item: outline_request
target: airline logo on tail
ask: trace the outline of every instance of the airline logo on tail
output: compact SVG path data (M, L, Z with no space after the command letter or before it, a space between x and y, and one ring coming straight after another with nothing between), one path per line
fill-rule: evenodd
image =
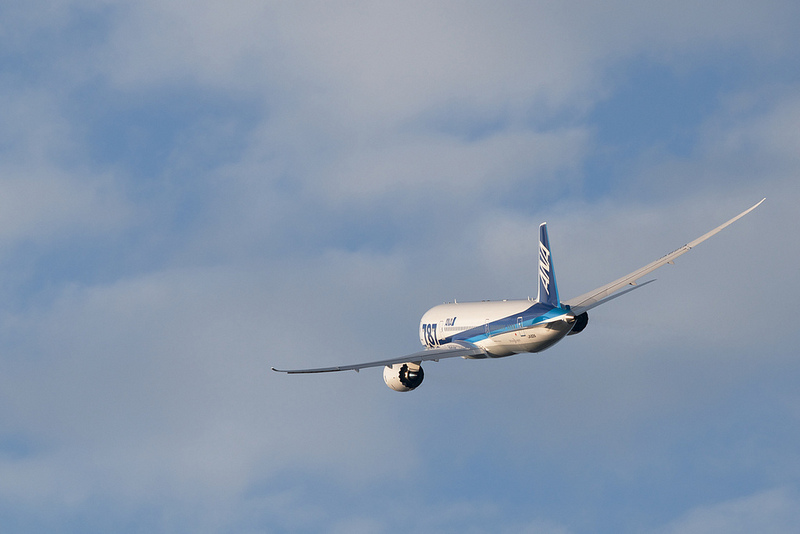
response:
M538 270L539 276L539 286L538 301L555 307L559 306L559 301L554 269L550 251L546 223L541 223L540 228L539 255L539 266Z
M550 253L543 243L539 242L539 279L541 288L546 292L549 297L550 291L549 287L550 281Z

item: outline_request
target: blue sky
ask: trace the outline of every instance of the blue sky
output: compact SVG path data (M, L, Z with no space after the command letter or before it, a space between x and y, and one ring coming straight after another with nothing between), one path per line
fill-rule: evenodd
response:
M800 9L792 2L445 2L124 2L44 0L0 5L0 484L0 527L8 532L523 532L541 534L795 532L800 524L800 359L792 306L800 297L798 223L800 144ZM385 358L418 350L417 325L424 310L443 301L522 298L535 294L536 226L547 220L562 299L577 296L673 250L763 198L760 209L656 274L659 282L593 311L588 329L543 353L494 361L446 361L428 364L424 386L407 395L389 391L377 370L321 376L276 376L268 367L331 365Z

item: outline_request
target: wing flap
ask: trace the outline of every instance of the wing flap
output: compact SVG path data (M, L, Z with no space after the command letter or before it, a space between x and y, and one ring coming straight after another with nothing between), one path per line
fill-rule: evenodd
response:
M423 361L437 361L444 358L461 357L486 357L485 351L474 344L462 341L448 343L438 348L425 350L415 353L395 358L358 364L308 369L296 369L288 370L272 368L273 371L294 374L325 373L352 370L358 371L365 368L387 366L401 363L412 362L419 363Z

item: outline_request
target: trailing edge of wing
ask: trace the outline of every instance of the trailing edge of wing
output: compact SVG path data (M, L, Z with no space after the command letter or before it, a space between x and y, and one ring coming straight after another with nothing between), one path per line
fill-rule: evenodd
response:
M378 361L364 363L312 369L303 369L285 370L272 368L273 371L291 374L312 373L321 373L353 370L358 371L364 368L387 366L400 363L411 362L418 363L424 361L428 361L454 357L485 357L486 353L480 348L473 344L466 342L459 341L444 345L439 348L426 350L404 356Z
M621 278L578 297L564 302L576 315L588 310L622 294L611 297L611 295L628 285L636 286L633 288L629 288L628 291L644 285L637 286L637 280L658 268L668 263L672 263L675 259L714 235L753 210L767 199L763 199L756 204L719 226L676 250L649 264Z
M594 303L591 307L595 307L617 298L626 294L632 291L643 287L655 281L655 279L651 279L646 282L641 283L620 291L604 298ZM589 307L583 307L581 308L577 307L573 309L573 313L577 315L578 314L591 308Z

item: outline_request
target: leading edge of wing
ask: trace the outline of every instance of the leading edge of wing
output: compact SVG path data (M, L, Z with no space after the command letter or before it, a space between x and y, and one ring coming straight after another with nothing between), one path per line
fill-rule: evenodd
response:
M316 373L321 373L353 370L358 371L364 368L387 366L400 363L413 362L418 363L424 361L438 361L439 359L455 357L485 357L486 354L483 349L471 343L460 341L447 344L435 349L429 349L403 356L385 360L356 364L310 369L296 369L288 370L272 368L273 371L291 374Z
M687 252L696 246L719 232L739 219L752 211L766 200L765 198L754 205L721 225L672 252L653 262L637 270L614 281L573 299L564 302L576 315L581 313L610 300L609 296L628 285L637 286L637 280L665 264L673 262L675 258Z

